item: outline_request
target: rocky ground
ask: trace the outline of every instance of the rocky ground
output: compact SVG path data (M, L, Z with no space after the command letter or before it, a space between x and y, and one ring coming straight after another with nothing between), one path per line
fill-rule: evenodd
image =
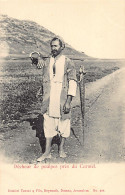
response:
M124 123L125 119L125 102L124 98L125 94L125 69L122 68L103 78L91 83L86 84L86 92L85 115L84 138L83 146L79 144L83 139L83 131L81 123L81 117L80 108L78 107L73 110L72 122L72 126L75 132L76 138L71 131L71 136L67 140L65 146L65 150L67 154L67 158L65 160L58 157L57 145L53 145L52 150L52 160L47 160L43 163L58 163L63 162L68 163L91 162L100 163L107 162L105 163L114 162L123 162L125 157L124 149L125 147L125 127ZM20 122L15 121L15 125L4 125L3 123L4 131L1 127L0 143L1 141L1 160L10 163L36 163L36 159L42 154L38 138L36 138L36 131L32 129L29 122L25 120L20 120ZM30 113L29 117L35 118L37 115L33 113Z

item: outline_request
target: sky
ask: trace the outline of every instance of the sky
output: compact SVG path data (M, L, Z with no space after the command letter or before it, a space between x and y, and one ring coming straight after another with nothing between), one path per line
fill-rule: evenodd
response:
M53 32L57 35L61 36L64 40L66 42L79 51L85 52L89 56L100 58L125 58L125 0L66 0L29 0L0 0L0 14L5 14L11 17L16 18L22 20L30 20L34 21L48 29Z

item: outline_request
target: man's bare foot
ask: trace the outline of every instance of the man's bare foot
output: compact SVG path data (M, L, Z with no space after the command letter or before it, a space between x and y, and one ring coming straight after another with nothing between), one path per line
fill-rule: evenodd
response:
M65 150L61 150L59 153L60 158L66 158L67 156L65 152L63 151Z
M51 153L47 154L45 152L42 156L37 159L37 162L41 162L45 160L46 159L51 159Z

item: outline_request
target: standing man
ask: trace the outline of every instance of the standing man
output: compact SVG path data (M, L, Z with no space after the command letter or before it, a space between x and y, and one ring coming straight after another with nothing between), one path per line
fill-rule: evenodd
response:
M43 77L42 78L43 97L42 106L42 113L44 117L44 132L46 140L46 144L45 153L39 158L36 160L39 162L51 157L51 146L52 138L58 134L60 135L61 142L59 148L59 155L62 159L63 158L67 157L64 151L64 146L65 140L70 134L71 103L72 99L76 94L77 83L76 72L73 62L68 58L62 54L62 50L64 49L64 45L62 41L57 37L56 37L52 39L50 44L51 48L51 56L45 63L42 68Z

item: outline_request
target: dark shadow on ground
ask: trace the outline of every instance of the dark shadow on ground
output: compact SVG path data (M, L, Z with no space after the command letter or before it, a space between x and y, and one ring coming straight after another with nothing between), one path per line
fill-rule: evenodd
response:
M31 127L33 128L31 129L36 131L36 137L40 138L39 139L39 142L43 153L45 152L45 148L46 140L44 133L44 127L43 129L44 125L44 118L42 114L40 114L35 118L29 118L25 120L25 121L29 122ZM58 144L57 145L59 149L60 141L60 136L58 135L56 136L54 136L52 140L52 145L54 144Z

